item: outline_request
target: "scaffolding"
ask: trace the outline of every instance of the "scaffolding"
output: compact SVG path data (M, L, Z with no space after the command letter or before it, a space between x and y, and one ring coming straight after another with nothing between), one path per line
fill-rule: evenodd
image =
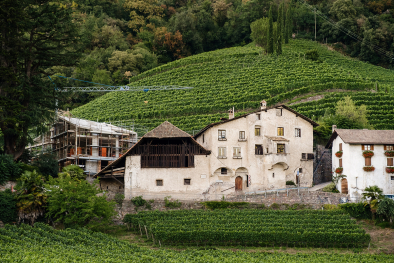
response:
M123 125L122 127L116 126L109 123L91 121L74 117L68 112L59 112L56 120L52 125L50 131L36 138L33 145L26 148L32 150L43 150L48 147L57 157L59 164L59 171L65 166L72 164L79 165L87 174L95 174L111 162L115 160L123 154L138 141L137 133L132 130L130 126Z

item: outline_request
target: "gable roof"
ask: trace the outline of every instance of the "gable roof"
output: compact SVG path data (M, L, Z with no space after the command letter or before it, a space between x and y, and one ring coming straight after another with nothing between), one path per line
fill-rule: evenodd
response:
M212 151L207 150L200 144L189 134L183 131L174 125L167 121L165 121L157 127L152 130L141 137L139 141L127 150L124 154L114 161L106 166L92 177L96 177L101 174L105 171L110 169L110 168L115 166L128 156L133 149L138 145L145 139L154 138L190 138L192 142L200 147L205 150L208 156Z
M332 142L339 136L345 143L352 144L382 144L380 145L387 144L394 144L394 130L379 130L357 129L335 129L328 142L326 148L332 148Z
M309 118L302 114L283 104L278 104L280 105L276 105L268 107L264 110L259 109L253 112L242 115L239 116L231 119L225 119L219 122L213 123L208 125L202 129L196 134L194 136L195 140L207 130L214 126L218 125L232 121L242 118L246 117L249 115L264 111L265 111L276 108L283 108L293 113L298 117L300 117L313 125L315 127L320 125L318 124Z
M158 139L165 138L188 138L192 136L183 131L174 125L167 121L166 121L161 124L143 136L145 138L160 138Z

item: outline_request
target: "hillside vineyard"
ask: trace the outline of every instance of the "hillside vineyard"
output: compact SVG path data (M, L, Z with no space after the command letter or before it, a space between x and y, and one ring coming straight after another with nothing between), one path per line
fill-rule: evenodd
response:
M261 48L250 45L225 49L204 53L178 60L145 72L131 79L130 86L173 85L195 87L190 90L155 91L141 92L115 92L107 94L72 111L78 117L99 121L134 120L136 124L151 129L166 120L186 131L198 130L208 124L219 120L229 108L234 107L237 112L257 108L262 97L266 98L269 105L295 98L293 97L336 89L362 91L368 91L368 95L360 98L359 103L372 100L377 100L381 94L369 92L372 88L387 92L385 102L389 103L392 97L394 82L394 74L389 70L346 57L334 51L330 51L324 46L311 41L299 40L292 40L289 44L284 46L284 52L283 56L264 55ZM316 48L319 53L322 63L309 60L304 58L305 51ZM379 116L383 119L394 112L382 112L382 108L391 106L385 103L384 107L368 109L373 116ZM317 113L306 110L300 112L311 118ZM385 126L378 126L385 129L394 128L394 124L385 122ZM333 104L326 107L333 108Z
M251 253L239 251L235 252L222 250L192 250L178 251L163 249L156 250L152 249L142 248L124 241L119 240L102 233L92 232L86 229L78 229L54 230L53 228L41 223L35 223L34 227L22 224L21 227L12 226L8 225L4 228L0 228L0 257L2 262L197 262L209 262L213 263L230 262L307 262L392 262L393 258L391 255L379 254L380 255L366 254L308 254L264 253Z

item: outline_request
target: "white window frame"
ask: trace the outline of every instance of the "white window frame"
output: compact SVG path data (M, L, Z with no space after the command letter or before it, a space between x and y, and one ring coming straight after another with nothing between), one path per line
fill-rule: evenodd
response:
M226 140L226 130L218 130L218 140Z
M242 158L241 153L241 147L233 147L233 157L234 159L238 159Z
M295 137L301 137L301 128L295 128Z
M226 151L226 147L218 147L218 158L227 158Z

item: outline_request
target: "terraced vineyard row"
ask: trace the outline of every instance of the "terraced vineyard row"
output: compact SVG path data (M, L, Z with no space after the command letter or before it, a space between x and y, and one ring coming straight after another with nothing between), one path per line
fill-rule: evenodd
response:
M295 110L311 118L317 119L319 117L325 114L327 109L334 111L337 101L341 100L346 96L350 96L357 106L363 104L367 106L368 114L368 119L375 129L394 129L394 124L392 121L394 118L394 97L393 95L381 92L377 93L365 92L352 93L354 92L343 92L341 93L334 93L325 95L323 99L316 101L302 103L291 106Z
M336 246L353 247L360 247L367 246L370 240L370 236L360 229L350 217L342 211L323 211L315 210L293 211L251 210L223 210L209 211L197 210L193 211L181 210L182 211L154 212L143 212L125 217L124 222L134 227L137 232L147 227L147 236L151 235L152 239L160 244L231 245L272 246L278 245L297 246L332 247Z
M21 227L9 226L0 229L0 262L7 262L111 262L162 262L219 263L246 262L250 263L265 262L287 262L291 263L302 262L310 262L314 263L329 262L392 262L394 259L393 255L345 254L297 254L293 255L284 253L249 253L240 251L236 252L223 250L195 250L191 249L183 251L177 251L162 249L157 250L144 248L125 242L101 233L96 233L83 229L76 230L72 229L60 230L55 230L51 227L37 222L33 228L27 225L21 225Z
M212 122L219 121L213 118L233 107L237 110L246 110L258 107L260 101L265 98L269 104L274 104L298 95L330 89L360 90L364 91L374 89L378 83L386 86L388 91L392 92L394 77L391 71L345 57L322 46L309 41L296 40L285 46L283 56L273 56L263 55L260 48L250 46L230 48L204 53L169 63L146 72L132 79L130 86L173 85L195 87L190 90L152 91L144 92L112 92L74 110L73 114L82 118L101 121L134 119L137 125L147 126L150 130L163 120L174 121L179 128L186 130L197 130ZM304 52L312 48L317 48L324 62L319 63L304 59Z

